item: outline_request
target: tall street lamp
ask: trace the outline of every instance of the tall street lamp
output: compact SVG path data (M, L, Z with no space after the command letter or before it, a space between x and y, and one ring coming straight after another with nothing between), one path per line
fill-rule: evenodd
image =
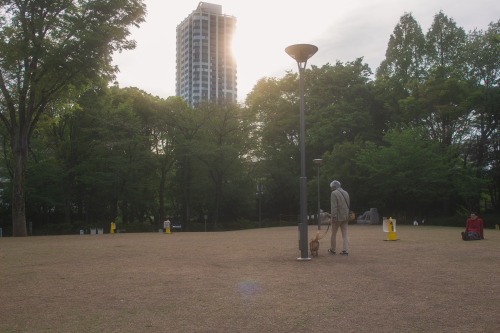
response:
M313 161L317 166L317 179L318 185L317 190L318 210L317 214L318 224L318 230L322 229L321 228L320 208L320 168L322 161L322 159L314 159Z
M298 62L299 76L300 84L299 88L300 92L300 141L301 163L300 192L300 213L299 236L299 249L301 252L301 257L297 260L310 260L308 253L308 236L307 213L307 182L305 168L305 128L304 105L304 77L307 60L315 54L319 50L316 46L308 44L297 44L286 47L285 52Z

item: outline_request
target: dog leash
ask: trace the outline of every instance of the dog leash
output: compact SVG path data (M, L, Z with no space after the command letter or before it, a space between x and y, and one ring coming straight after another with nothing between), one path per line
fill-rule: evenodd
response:
M331 223L332 223L330 219L330 223L328 225L327 229L324 234L320 237L318 237L318 240L320 240L325 237L329 230Z

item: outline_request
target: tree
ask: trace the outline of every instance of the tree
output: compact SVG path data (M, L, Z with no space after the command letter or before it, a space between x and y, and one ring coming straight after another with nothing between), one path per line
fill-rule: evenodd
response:
M356 163L356 156L361 149L365 146L364 141L359 139L352 142L346 141L336 145L329 151L324 153L322 157L323 160L321 168L321 195L320 199L324 203L323 207L330 207L330 188L328 185L333 179L337 179L342 182L342 187L347 190L352 198L350 209L357 212L365 211L361 208L370 208L369 204L371 199L371 191L367 191L367 185L361 177L366 169L359 167Z
M434 16L434 21L425 37L426 46L424 55L426 60L427 72L424 78L420 79L408 97L399 101L399 105L407 122L419 126L423 125L427 128L429 135L447 147L454 143L460 143L467 133L470 110L470 106L468 102L469 94L468 84L464 79L465 58L463 56L466 43L466 35L463 29L458 27L454 21L446 16L442 11Z
M425 37L427 46L426 54L427 64L431 70L441 68L439 72L444 80L453 75L459 79L463 78L464 63L464 51L466 43L466 34L463 28L458 27L453 19L448 18L442 11L435 15L433 23L430 28Z
M128 39L130 26L137 26L144 19L145 7L141 0L90 0L86 1L68 0L46 1L27 0L23 1L0 0L0 9L4 17L0 22L0 118L8 130L14 160L12 214L14 236L26 236L25 195L25 179L30 139L41 115L49 108L75 95L90 82L102 78L111 78L116 70L111 64L112 52L134 48L135 44Z
M206 120L207 115L201 112L200 108L190 108L180 97L171 97L168 99L169 105L163 107L164 116L164 120L167 125L168 136L174 146L173 153L175 160L177 171L176 188L181 197L179 206L182 211L182 218L184 227L189 231L190 225L193 196L198 194L195 188L197 184L195 180L198 174L198 165L194 161L194 155L196 151L200 136L201 129Z
M306 161L322 157L326 160L321 169L327 170L323 175L339 175L339 168L330 168L332 159L326 163L327 155L338 146L345 154L340 157L345 162L344 169L353 169L354 163L348 154L356 150L352 146L356 139L380 141L386 122L380 106L373 98L373 86L369 77L371 73L370 68L359 58L354 61L345 63L338 62L334 65L327 64L321 67L312 66L306 73ZM256 136L259 140L259 150L255 153L259 159L256 173L262 176L268 195L268 212L273 211L275 216L281 213L292 215L297 212L298 189L297 178L299 171L299 159L298 134L299 122L297 109L298 97L297 75L289 73L281 79L262 79L247 98L247 105L257 115L258 121ZM314 166L311 162L308 166L308 175L316 175ZM317 188L316 177L310 177L309 186ZM313 193L309 198L309 203L316 207L316 197Z
M199 106L202 113L208 115L202 128L201 139L197 145L196 156L206 168L206 172L212 186L208 186L209 191L205 196L214 200L210 203L214 225L214 229L217 230L217 223L222 215L220 207L224 207L225 215L234 218L238 216L236 206L244 206L244 199L248 194L235 198L226 194L231 186L244 183L240 181L244 176L249 152L253 146L253 140L250 135L252 127L252 117L236 104L229 103L224 105L218 105L212 103ZM230 202L230 204L223 205L223 202ZM251 193L249 188L247 193Z
M308 113L307 118L307 147L306 151L310 159L321 157L323 161L321 168L321 178L320 199L328 206L329 195L331 178L339 178L352 196L357 198L352 208L355 209L361 203L359 189L363 188L361 184L356 184L355 174L357 169L353 158L361 143L366 140L380 142L386 125L386 118L381 107L374 99L373 84L369 77L371 73L370 67L362 62L363 58L359 58L354 61L345 63L338 62L333 66L328 64L318 68L313 66L309 73L307 96ZM308 198L310 204L317 202L316 191L312 189ZM311 177L309 183L310 189L317 188L317 177Z
M156 121L152 131L153 141L153 152L155 153L158 165L158 170L160 177L158 185L158 208L157 219L160 223L167 216L165 208L166 194L166 187L168 175L173 166L175 161L174 148L174 134L175 132L169 119L172 115L184 113L182 112L188 109L187 103L179 97L170 97L165 100L160 101L156 113Z
M385 143L382 147L370 143L356 155L356 163L361 170L359 176L364 185L370 192L372 207L376 207L395 213L404 211L412 215L420 215L434 211L447 210L446 203L458 201L449 199L463 198L464 194L459 188L465 191L480 191L480 187L470 186L462 188L462 184L473 184L470 176L458 169L459 162L452 148L444 151L438 143L428 138L422 127L400 131L389 131L384 138Z
M420 26L409 12L401 17L399 22L396 26L389 40L386 52L386 57L377 70L377 78L381 78L385 76L394 78L398 85L402 87L404 91L409 92L412 81L419 81L424 77L424 72L425 38Z
M255 114L258 125L254 135L258 140L258 148L254 153L256 161L255 177L262 181L267 194L267 207L263 210L271 215L287 214L292 215L298 213L299 188L298 183L298 176L300 172L299 129L299 119L298 104L299 100L297 74L288 73L282 79L268 78L261 79L247 97L246 103L250 111ZM311 71L307 69L306 76Z
M471 109L469 100L470 92L466 81L447 76L446 74L441 74L445 69L439 66L436 70L432 70L428 79L419 85L419 93L399 101L401 109L406 113L407 123L425 126L430 137L440 142L445 148L462 142L469 131L469 126Z
M472 99L471 134L464 150L465 159L471 161L476 167L478 174L484 179L489 180L488 187L488 194L493 207L497 213L500 209L500 166L498 162L500 154L499 137L500 129L500 21L490 23L487 31L474 30L469 33L467 44L467 79L473 90Z
M407 121L405 115L400 106L399 101L408 97L413 93L418 92L418 85L425 77L425 58L426 48L425 37L418 22L413 17L411 14L407 13L401 17L399 22L394 29L393 33L390 37L386 52L386 57L382 62L376 72L376 93L378 102L385 106L387 117L390 123L399 123Z
M308 109L307 127L308 139L308 147L307 151L311 151L315 156L320 156L326 151L331 151L335 145L348 141L353 143L357 136L365 139L376 140L380 135L381 130L385 128L384 117L378 117L375 113L376 107L373 99L372 86L370 79L371 71L368 65L362 63L362 57L345 64L338 62L333 66L327 64L320 68L315 67L309 72L307 105Z
M488 88L498 86L500 82L500 21L490 23L486 32L475 29L468 34L466 49L467 57L467 62L466 75L469 82L474 86L484 86Z

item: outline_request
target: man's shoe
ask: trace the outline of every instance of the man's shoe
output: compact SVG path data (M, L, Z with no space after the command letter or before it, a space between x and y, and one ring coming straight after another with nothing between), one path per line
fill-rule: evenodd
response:
M339 255L346 255L347 257L348 253L347 251L343 251L339 253L341 254Z
M335 255L336 253L337 252L330 250L332 249L328 249L328 253L332 253L330 254Z

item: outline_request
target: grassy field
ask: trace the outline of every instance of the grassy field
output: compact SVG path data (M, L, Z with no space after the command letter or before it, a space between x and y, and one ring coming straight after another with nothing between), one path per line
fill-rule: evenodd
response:
M319 256L309 261L298 261L298 227L286 227L212 233L158 233L57 236L18 238L0 238L0 332L500 332L500 231L487 229L484 241L464 242L460 238L461 227L397 226L397 241L388 241L380 225L351 225L349 229L351 246L349 257L327 254L330 234L321 240ZM309 239L315 234L317 227L309 226ZM338 246L342 238L338 235Z

